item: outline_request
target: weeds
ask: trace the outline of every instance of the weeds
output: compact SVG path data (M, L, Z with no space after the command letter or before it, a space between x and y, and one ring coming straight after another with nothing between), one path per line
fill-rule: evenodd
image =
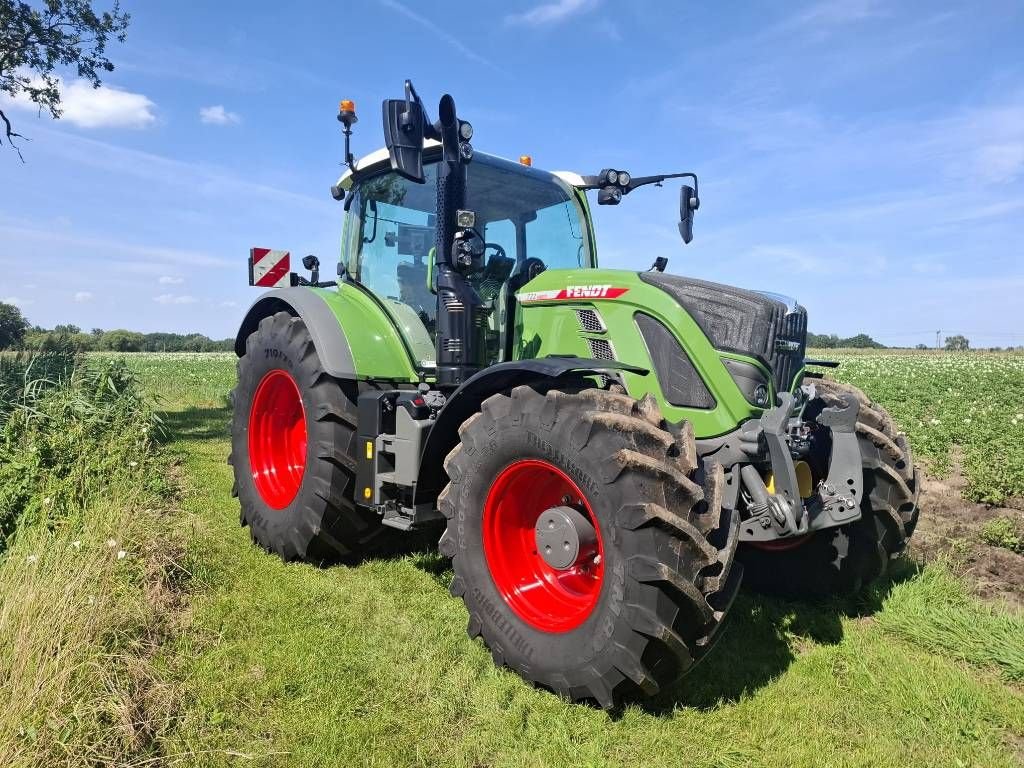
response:
M170 524L159 510L168 486L151 436L159 426L134 376L117 360L84 361L73 355L55 352L32 356L3 357L0 367L0 640L0 765L121 765L154 756L152 733L166 726L174 701L153 673L149 657L165 636L166 608L178 580Z
M1019 554L1024 554L1024 534L1015 520L1007 516L1001 516L992 519L985 523L980 532L980 537L982 541L989 545L1006 549Z

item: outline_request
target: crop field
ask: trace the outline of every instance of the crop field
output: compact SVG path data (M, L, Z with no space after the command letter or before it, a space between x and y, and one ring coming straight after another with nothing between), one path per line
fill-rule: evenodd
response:
M159 601L156 640L146 641L144 691L100 723L130 723L138 740L122 739L121 751L71 750L72 737L44 724L14 727L26 755L52 731L63 760L11 760L11 764L325 766L917 766L1015 766L1024 761L1024 553L1020 538L1024 530L1024 354L856 353L823 349L817 356L842 360L835 377L854 383L892 411L927 469L921 522L910 552L889 580L857 598L810 605L741 594L718 646L689 677L651 702L612 714L560 700L493 666L484 645L466 637L464 606L449 595L450 566L427 541L412 541L407 551L352 567L319 568L282 562L252 545L240 525L226 460L235 357L228 354L141 354L122 358L157 404L165 474L176 493L157 523L135 514L126 563L136 551L162 551L158 541L170 541L175 570L174 599ZM151 543L140 540L140 526L153 526ZM19 550L6 569L24 563L27 550ZM108 533L93 536L102 555ZM148 498L127 508L158 506Z
M818 350L818 356L842 362L834 377L858 386L888 409L910 438L916 454L935 473L946 476L957 462L966 482L965 494L968 499L999 505L1013 498L1024 498L1024 383L1024 354L986 353L905 352L864 353Z

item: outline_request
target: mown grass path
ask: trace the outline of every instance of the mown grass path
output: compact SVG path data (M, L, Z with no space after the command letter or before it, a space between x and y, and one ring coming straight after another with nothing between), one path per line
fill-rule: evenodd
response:
M741 595L720 645L691 677L645 708L632 707L615 717L534 690L513 674L495 669L485 648L465 635L466 611L448 592L448 563L430 551L324 570L281 562L250 544L247 530L240 528L226 459L228 410L220 396L230 386L233 364L222 359L197 362L193 371L176 370L173 359L138 362L151 387L169 397L170 449L181 459L185 485L180 525L188 527L188 564L192 574L191 608L179 638L166 648L162 665L169 682L182 690L180 717L162 737L162 751L175 765L440 766L624 765L628 766L1019 765L1024 751L1024 697L1014 682L1012 657L1004 669L966 664L954 635L925 649L913 641L914 630L891 631L886 612L913 609L913 619L927 623L929 601L937 599L926 580L912 576L900 586L900 599L885 603L885 592L865 597L861 604L811 607ZM1010 621L999 642L1024 645L1023 625Z

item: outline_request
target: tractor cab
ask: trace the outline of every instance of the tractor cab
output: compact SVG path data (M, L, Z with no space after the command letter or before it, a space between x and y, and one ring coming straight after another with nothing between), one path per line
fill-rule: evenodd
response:
M485 365L512 359L515 292L546 269L575 269L596 267L586 195L558 175L483 153L476 153L467 170L466 208L473 212L480 256L465 277L481 299L480 316L483 326L483 361ZM407 339L422 367L433 367L437 328L436 250L439 144L429 143L423 162L423 182L412 181L391 168L386 149L361 159L341 177L336 187L345 191L346 214L342 240L341 265L345 275L373 293L380 300Z

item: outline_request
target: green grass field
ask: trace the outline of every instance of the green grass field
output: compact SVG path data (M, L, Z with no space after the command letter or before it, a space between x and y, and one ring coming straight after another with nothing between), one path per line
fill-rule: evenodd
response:
M70 467L93 472L93 492L57 524L25 523L0 557L0 758L4 766L535 766L1012 766L1024 762L1024 616L1006 605L980 601L954 545L946 558L898 563L894 579L853 600L810 606L740 594L718 646L689 677L651 702L613 714L560 700L493 666L487 649L466 636L464 605L449 595L450 565L428 546L351 567L320 568L283 562L252 545L230 492L228 393L234 382L233 355L155 354L123 358L161 408L164 440L161 453L123 451L114 421L88 463L69 450ZM947 471L961 450L970 488L1012 498L1019 476L976 473L987 444L1014 425L1014 415L961 405L969 376L990 402L1021 402L1015 381L1021 356L845 355L840 373L891 407L934 472ZM79 486L41 472L27 508L49 510L47 499ZM1003 548L1004 567L1024 568L1024 556ZM79 438L57 431L46 444L70 446ZM1018 461L1024 446L1010 440L999 448ZM14 445L15 456L34 457L34 447ZM164 476L178 492L168 498L159 481ZM110 466L107 486L93 469Z
M459 765L472 766L583 765L794 766L1020 765L1024 740L1024 618L977 602L943 564L905 565L897 584L884 586L854 602L814 607L741 595L719 647L693 675L652 703L615 715L567 703L493 667L485 647L465 635L466 611L448 592L448 562L428 550L331 570L284 564L251 545L230 492L226 394L234 382L231 356L132 357L130 363L162 402L185 489L177 522L187 533L186 566L191 573L191 608L179 634L160 652L159 667L181 703L176 717L157 734L160 752L171 765ZM862 384L890 380L872 369L883 358L858 356L851 378ZM911 387L893 410L906 420L918 394ZM921 453L941 465L941 445ZM941 385L925 378L928 393Z

